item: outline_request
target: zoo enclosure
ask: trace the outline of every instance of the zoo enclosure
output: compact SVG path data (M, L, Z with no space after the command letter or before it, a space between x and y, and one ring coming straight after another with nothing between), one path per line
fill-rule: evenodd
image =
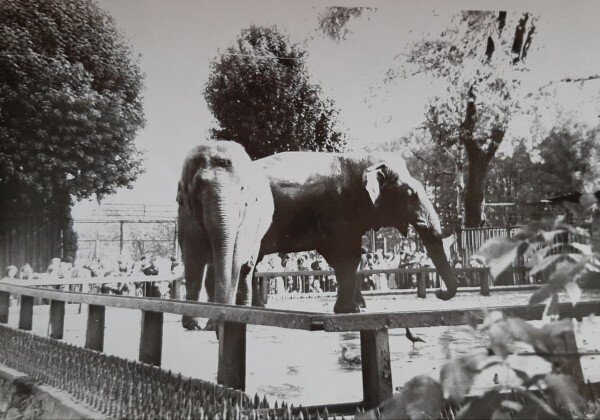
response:
M504 307L407 312L347 314L333 314L280 310L194 302L102 295L42 289L4 281L0 285L0 323L8 323L10 294L21 295L21 302L18 327L23 330L31 330L33 317L33 299L50 299L49 333L51 338L62 339L64 330L65 306L67 302L88 304L88 309L85 348L102 352L104 347L105 312L106 306L142 310L139 361L160 367L162 354L163 316L167 313L214 319L219 323L218 383L244 391L246 374L246 324L312 331L340 332L359 331L362 363L363 403L349 403L350 408L360 405L366 408L376 407L393 394L392 377L388 330L394 328L463 325L468 317L482 322L482 309L500 310L507 316L516 316L529 320L541 319L545 305L528 306L520 305ZM584 380L573 330L563 334L563 342L557 362L561 364L565 373L572 374L581 386ZM598 311L600 301L581 302L574 306L570 303L561 304L559 310L561 318L582 318ZM58 282L46 282L47 287ZM98 280L86 279L90 283Z

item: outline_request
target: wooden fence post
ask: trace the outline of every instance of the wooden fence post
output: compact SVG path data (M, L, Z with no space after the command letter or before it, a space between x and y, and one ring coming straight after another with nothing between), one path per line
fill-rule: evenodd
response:
M21 298L20 316L19 321L19 329L28 330L29 332L32 328L33 308L34 299L30 296L22 295Z
M102 352L104 343L105 315L105 307L100 305L94 305L90 304L88 307L88 313L85 348Z
M245 389L246 363L246 324L231 322L220 322L218 327L219 345L217 382L222 385L244 391Z
M360 336L361 348L364 408L369 409L380 405L383 401L392 396L393 392L388 330L388 328L376 330L360 330Z
M556 348L557 352L561 353L565 356L557 357L556 362L561 364L563 372L573 377L579 386L583 385L585 383L576 341L574 330L570 330L561 334L562 338L562 341L558 342Z
M0 291L0 323L4 323L4 324L8 323L9 314L10 298L10 293L2 291L1 293Z
M64 301L55 300L51 300L50 305L50 337L57 339L62 339L64 334L65 305Z
M181 280L174 280L172 283L173 296L171 297L174 299L181 299Z
M416 272L417 280L417 297L422 298L426 298L426 292L427 274L423 272L418 272L417 274Z
M124 245L124 221L120 220L122 221L119 221L120 226L119 231L119 243L120 255L124 254L123 253Z
M139 351L139 359L141 362L151 364L157 366L161 366L163 327L163 312L146 311L142 311L141 331Z
M480 290L481 295L485 296L489 296L490 294L490 285L489 270L485 268L479 268L481 269L477 269L477 274L479 279L481 292Z

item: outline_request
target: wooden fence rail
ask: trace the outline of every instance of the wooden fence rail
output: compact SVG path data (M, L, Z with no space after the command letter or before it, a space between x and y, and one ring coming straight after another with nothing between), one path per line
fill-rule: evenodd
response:
M162 346L163 314L169 313L214 319L219 323L218 380L220 384L244 390L246 369L246 324L312 331L318 330L330 332L349 331L360 331L363 378L363 407L370 408L379 405L393 394L388 330L392 328L463 325L468 318L483 320L482 309L500 310L510 316L517 316L527 319L540 319L543 312L543 305L492 306L487 308L383 313L336 314L281 310L152 298L144 298L70 292L19 285L2 281L0 285L0 323L8 323L10 294L21 295L21 304L18 324L20 329L31 330L33 314L33 297L51 299L50 318L50 336L59 339L63 337L65 302L89 304L85 347L93 350L104 351L105 307L129 308L142 311L142 320L139 353L139 361L159 366L161 362ZM600 301L580 303L574 307L569 303L559 305L561 317L580 318L599 311ZM569 368L579 382L583 380L573 332L565 338L565 352L574 354Z
M399 284L409 285L408 281L414 277L416 282L416 292L418 297L425 298L428 289L440 287L441 279L435 268L399 268L395 269L381 269L359 270L359 275L367 276L380 274L391 275L395 276L396 286L389 289L394 290L400 290ZM489 272L489 267L465 267L452 269L461 283L458 287L478 287L482 295L487 296L496 288L492 286L493 281ZM254 275L260 279L261 289L264 298L273 287L270 283L279 277L284 279L297 277L301 278L323 276L334 276L334 270L314 270L310 271L282 271L258 272ZM513 267L504 273L512 278L512 285L521 284L530 285L527 267ZM309 291L301 291L304 293Z

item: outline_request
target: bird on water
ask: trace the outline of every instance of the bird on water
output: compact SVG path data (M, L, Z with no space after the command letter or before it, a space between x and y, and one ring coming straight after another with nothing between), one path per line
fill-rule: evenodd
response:
M359 364L362 362L360 354L356 354L349 352L347 346L344 345L342 348L342 359L350 365L355 364Z
M418 336L413 334L409 329L410 328L405 328L406 332L405 337L413 343L413 347L416 342L421 342L425 343L425 340Z

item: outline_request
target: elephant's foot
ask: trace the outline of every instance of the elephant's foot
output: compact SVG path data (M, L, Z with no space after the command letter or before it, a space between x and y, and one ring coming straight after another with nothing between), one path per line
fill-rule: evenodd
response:
M436 290L436 297L442 300L448 300L453 298L456 294L456 288L448 290L442 289L440 289Z
M187 316L183 315L185 316L182 316L182 323L183 327L187 330L203 330L202 324L203 324L202 318L199 318Z
M360 313L360 308L358 303L354 301L352 301L346 302L342 301L338 298L334 306L334 313Z

